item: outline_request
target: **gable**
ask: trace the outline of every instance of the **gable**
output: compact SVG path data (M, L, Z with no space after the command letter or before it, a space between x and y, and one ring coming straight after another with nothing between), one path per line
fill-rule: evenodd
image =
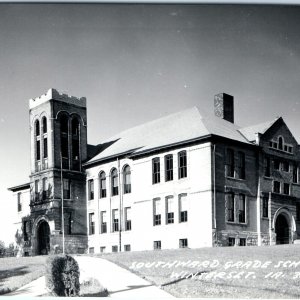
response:
M273 151L280 152L288 154L296 154L298 150L298 143L282 118L280 118L268 129L267 129L265 133L261 135L260 139L260 143L263 147Z

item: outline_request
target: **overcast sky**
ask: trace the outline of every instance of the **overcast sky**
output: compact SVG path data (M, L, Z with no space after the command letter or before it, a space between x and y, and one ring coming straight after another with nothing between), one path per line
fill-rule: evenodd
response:
M153 119L194 106L213 108L213 96L221 91L235 96L235 120L241 127L272 119L282 115L296 138L300 142L299 114L300 110L300 6L198 5L143 5L79 4L0 4L0 97L1 101L0 120L0 205L0 240L6 240L9 232L3 224L12 218L12 199L8 187L28 182L30 150L28 100L44 93L51 87L78 97L87 96L88 114L88 143L96 144L120 131Z

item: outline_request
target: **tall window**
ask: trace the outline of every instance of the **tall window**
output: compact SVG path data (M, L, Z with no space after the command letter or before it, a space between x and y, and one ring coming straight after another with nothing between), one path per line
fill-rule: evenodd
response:
M63 195L64 199L70 199L70 180L66 178L64 178L63 181Z
M268 218L268 204L269 200L268 197L263 197L263 216L264 218Z
M61 138L61 153L63 158L67 158L69 157L69 153L68 136L68 117L64 115L62 115L60 120Z
M72 136L78 136L79 134L79 122L77 118L73 118L72 121Z
M113 221L112 226L113 224L112 231L114 232L119 231L119 213L118 209L113 209L112 212L112 219Z
M92 179L88 180L88 198L89 200L93 200L94 198L94 181L95 180Z
M95 234L95 224L94 217L94 213L89 213L89 235L91 235Z
M234 194L232 193L228 193L227 195L226 193L227 201L227 221L232 222L236 221L235 220L234 215L235 206L234 208Z
M153 217L153 222L154 226L161 225L161 203L160 198L155 198L153 202L154 202L153 205L154 210Z
M273 162L275 171L276 170L280 170L280 161L278 159L274 159Z
M125 210L125 229L126 231L131 230L131 207L126 207Z
M35 196L35 200L38 201L40 200L39 193L39 180L35 180L34 185Z
M169 181L173 180L173 155L169 154L171 155L166 155L165 158L165 181Z
M238 169L237 167L238 177L240 179L245 179L245 154L242 152L238 152Z
M289 172L290 168L289 167L289 162L287 161L283 161L282 164L282 170L286 172Z
M270 159L269 157L265 157L264 162L264 176L269 177L270 177L271 173L271 166Z
M298 183L298 168L297 164L294 164L293 167L293 183Z
M245 196L244 194L240 194L239 197L239 206L238 215L239 223L245 223L246 221L246 209L245 200Z
M48 148L47 137L44 137L43 142L43 152L44 158L47 158L48 156Z
M187 200L187 196L186 194L183 194L179 195L179 221L182 222L187 222L188 220L188 209Z
M174 223L174 198L171 196L170 196L166 198L166 224L169 224Z
M160 181L160 158L157 157L157 158L152 159L152 180L153 184L159 183Z
M234 163L234 151L231 149L227 149L226 154L226 176L233 177L234 177L235 164Z
M283 150L283 139L284 138L280 137L278 139L278 148L279 150Z
M101 172L100 173L99 177L100 193L100 198L105 198L106 196L106 175L104 171L103 171Z
M278 181L274 181L273 184L273 192L276 193L280 193L280 182Z
M114 196L118 195L118 173L116 168L114 168L111 172L111 190L112 196Z
M178 179L181 179L187 177L187 158L186 151L182 151L178 153Z
M106 211L102 211L100 212L101 226L101 233L106 233L107 231L107 215Z
M131 171L129 166L127 165L124 169L123 173L124 189L124 194L131 193Z
M24 241L28 241L28 235L30 231L30 222L26 220L26 221L23 222L23 235Z
M42 122L43 134L47 133L47 121L46 117L43 117Z
M21 195L20 191L17 195L17 206L18 212L22 211Z
M283 186L283 193L286 195L290 195L290 184L288 183L284 183Z
M48 195L47 196L48 186L48 182L47 178L43 178L42 181L42 197L44 201L46 199Z
M36 160L40 160L41 159L40 144L40 140L37 140L36 143Z
M296 215L297 221L300 221L300 203L296 203Z
M35 123L35 133L36 137L40 136L40 123L38 119Z
M80 170L79 159L80 154L79 135L79 122L77 118L73 118L72 121L71 125L72 131L72 165L74 170Z

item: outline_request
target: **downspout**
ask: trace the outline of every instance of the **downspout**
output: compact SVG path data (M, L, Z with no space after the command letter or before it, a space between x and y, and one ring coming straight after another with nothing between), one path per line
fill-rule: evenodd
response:
M120 162L118 158L117 157L118 171L118 176L119 194L119 220L120 218L119 226L119 252L123 251L122 250L122 191L121 182L120 175L121 177L120 166Z
M215 238L217 242L217 237L216 226L217 228L216 221L216 164L216 146L214 143L213 148L213 229L215 233Z

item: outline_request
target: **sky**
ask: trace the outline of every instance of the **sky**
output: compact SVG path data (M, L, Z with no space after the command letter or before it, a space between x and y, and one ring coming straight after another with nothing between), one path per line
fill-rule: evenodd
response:
M0 240L7 242L14 240L10 226L16 207L11 194L6 188L29 182L30 164L29 111L28 105L29 99L43 95L50 87L74 96L87 98L88 140L89 144L96 144L123 130L163 116L196 106L212 110L214 94L225 92L235 97L235 122L242 127L270 120L282 115L298 142L300 138L299 114L300 107L300 6L242 5L214 5L102 4L16 4L0 3L0 166Z

